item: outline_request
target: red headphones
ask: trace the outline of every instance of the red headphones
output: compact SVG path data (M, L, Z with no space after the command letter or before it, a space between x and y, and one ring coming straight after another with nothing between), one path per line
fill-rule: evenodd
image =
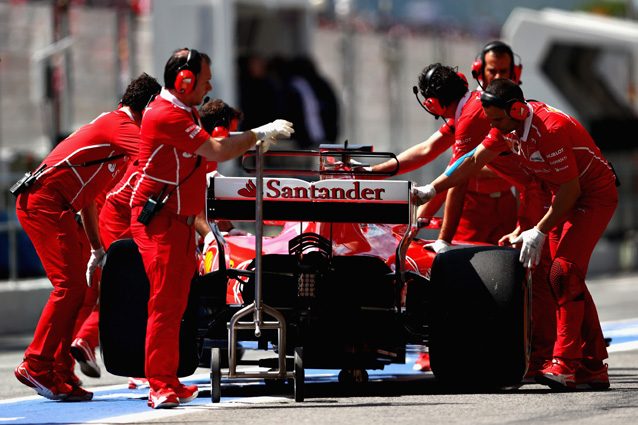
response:
M471 71L473 78L477 80L482 87L485 62L485 55L489 52L494 50L507 53L511 59L511 67L510 71L512 75L510 79L517 84L521 84L521 76L523 67L519 56L514 54L510 46L500 41L493 41L484 46L480 54L476 58L472 65ZM518 63L514 60L518 57Z
M191 68L190 62L191 58L195 59L200 57L198 52L194 49L188 51L188 55L186 61L183 65L178 68L177 73L174 84L174 88L181 94L187 94L191 93L194 89L196 84L196 76L194 72L188 68Z
M211 134L212 137L228 137L230 133L228 128L223 126L216 126L213 130Z
M427 97L422 103L426 110L432 114L436 116L441 116L444 114L446 107L442 106L438 98L432 97ZM426 74L424 78L425 85L429 87L430 81L432 77L436 71L442 65L438 65L432 67ZM457 74L464 84L467 89L468 87L468 81L464 74L458 71Z
M505 110L508 116L515 120L524 121L529 116L530 112L526 102L524 100L516 99L512 99L508 101L503 100L502 98L489 92L483 91L480 99L483 106L494 106Z

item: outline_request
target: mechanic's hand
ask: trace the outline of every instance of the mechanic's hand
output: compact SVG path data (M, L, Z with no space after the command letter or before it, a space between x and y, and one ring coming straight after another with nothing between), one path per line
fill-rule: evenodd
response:
M262 146L262 152L264 153L268 151L272 145L276 144L276 139L274 138L265 138L267 139L257 141L256 146Z
M416 197L418 205L424 204L429 201L436 196L436 191L432 185L428 184L422 186L416 186L412 188L412 195Z
M452 245L446 241L439 239L437 239L437 240L424 246L425 249L435 252L436 254L445 252L451 249Z
M204 242L202 252L205 255L209 248L211 244L215 241L215 237L212 231L208 232L204 238Z
M516 229L515 231L510 233L503 236L499 239L498 244L500 246L514 246L515 244L514 240L516 240L519 235L519 233Z
M104 250L101 246L98 250L91 250L91 255L87 265L86 278L88 287L91 287L92 283L92 277L96 269L103 266L106 259L106 255Z
M512 244L522 242L522 244L519 259L524 266L528 268L536 266L540 261L543 245L547 236L535 227L521 233L518 237L511 241Z
M278 119L272 122L250 130L255 134L257 140L261 140L281 138L289 138L292 133L294 133L293 124L290 122L282 119ZM267 150L268 145L263 147Z

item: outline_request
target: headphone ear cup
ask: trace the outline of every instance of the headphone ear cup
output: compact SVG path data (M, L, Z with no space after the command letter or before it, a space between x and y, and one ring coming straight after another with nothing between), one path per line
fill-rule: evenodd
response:
M482 81L482 71L483 63L480 57L477 57L473 63L471 69L471 73L473 78Z
M442 106L437 98L435 98L431 97L426 99L423 103L427 110L431 112L431 113L435 115L442 116L446 109Z
M182 70L177 74L174 85L177 91L182 94L188 94L194 90L196 80L195 76L192 71L185 69L187 70Z
M525 102L518 101L514 101L510 107L508 114L513 119L521 121L525 120L529 115L529 110Z
M229 129L223 126L218 126L213 129L213 130L211 134L212 137L228 137L229 135Z

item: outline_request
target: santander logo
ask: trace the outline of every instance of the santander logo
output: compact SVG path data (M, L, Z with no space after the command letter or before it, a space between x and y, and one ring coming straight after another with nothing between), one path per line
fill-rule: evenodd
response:
M245 197L253 198L256 197L256 186L252 180L248 180L244 188L239 189L238 191L238 195Z
M274 178L264 178L263 184L264 200L271 201L316 202L336 202L361 203L363 207L371 203L408 203L410 195L410 182L394 180L362 180L328 179L311 182L295 178L278 177ZM209 196L218 200L255 200L257 192L255 178L245 177L230 177L216 176L211 179Z
M339 185L323 186L301 182L306 184L296 184L290 180L283 182L278 179L268 179L265 183L264 198L274 199L297 200L334 200L355 201L359 200L378 201L383 199L383 195L387 190L383 187L363 187L361 181L347 181L341 180ZM243 188L238 189L237 194L243 197L255 198L256 194L256 186L252 180L248 180Z

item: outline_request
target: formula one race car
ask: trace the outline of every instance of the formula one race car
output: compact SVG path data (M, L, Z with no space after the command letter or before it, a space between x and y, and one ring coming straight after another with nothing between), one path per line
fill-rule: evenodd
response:
M227 376L294 381L295 400L303 401L304 368L341 370L340 382L366 378L366 369L381 369L392 363L405 363L407 344L428 345L433 373L439 382L452 387L496 388L518 385L526 371L529 355L530 295L526 275L514 249L485 245L466 245L437 255L423 248L428 241L416 237L423 228L435 229L439 221L417 222L410 181L357 179L360 177L380 178L365 170L359 176L360 162L393 154L375 153L364 147L329 148L316 151L255 154L257 177L213 177L209 182L208 219L256 220L256 235L224 236L213 226L218 241L200 259L200 275L193 278L189 303L182 322L179 376L191 375L198 366L211 366L212 402L220 401L222 369L228 368ZM110 373L125 376L144 376L144 347L148 285L137 249L131 239L112 243L102 275L100 329L103 360ZM263 159L304 155L319 159L320 181L310 182L295 178L263 177ZM260 371L244 371L240 343L255 340L260 349L272 348L277 356L259 361ZM271 220L284 227L277 236L263 237L263 225ZM476 367L491 364L498 358L498 368Z

